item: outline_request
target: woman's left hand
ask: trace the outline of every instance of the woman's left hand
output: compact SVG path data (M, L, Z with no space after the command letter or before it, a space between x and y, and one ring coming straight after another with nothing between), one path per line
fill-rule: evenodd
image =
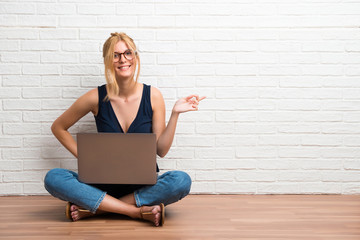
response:
M181 113L189 111L194 111L198 110L198 106L200 101L206 98L206 96L200 97L197 95L192 95L185 97L178 100L175 104L172 111L176 113Z

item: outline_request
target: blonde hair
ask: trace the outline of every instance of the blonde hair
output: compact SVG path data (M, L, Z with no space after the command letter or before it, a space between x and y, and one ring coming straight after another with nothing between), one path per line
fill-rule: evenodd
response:
M140 67L140 60L135 43L134 43L133 39L126 34L122 32L121 33L115 32L116 33L111 33L111 35L105 42L103 46L103 54L105 69L105 76L107 84L106 87L107 91L107 95L105 100L110 100L109 96L113 95L117 95L119 92L119 87L116 81L115 74L115 70L113 66L113 62L115 45L120 41L123 41L127 46L130 49L135 53L135 59L134 69L138 68L137 69L136 77L135 81L137 82L139 77ZM134 80L135 69L132 77Z

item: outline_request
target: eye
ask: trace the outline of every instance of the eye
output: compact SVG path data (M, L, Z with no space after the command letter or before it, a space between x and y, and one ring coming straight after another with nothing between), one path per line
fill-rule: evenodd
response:
M123 53L127 56L132 56L133 52L131 50L127 50Z
M114 58L119 58L119 54L118 53L114 53Z

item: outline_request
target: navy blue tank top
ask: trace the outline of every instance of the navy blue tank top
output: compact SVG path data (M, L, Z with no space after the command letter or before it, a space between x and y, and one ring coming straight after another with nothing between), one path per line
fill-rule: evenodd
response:
M107 93L106 86L105 84L98 87L99 102L98 106L98 113L95 117L96 124L98 132L107 132L124 133L124 132L116 116L111 104L109 100L105 100ZM131 124L127 132L128 133L152 133L152 119L153 113L151 104L150 91L151 86L143 84L143 90L139 108L136 116L134 120Z
M100 132L125 133L124 132L117 118L113 109L110 101L105 99L107 93L106 86L105 84L98 87L99 104L98 105L98 112L97 116L94 116L96 121L97 131ZM141 99L138 111L136 116L134 120L131 124L127 132L128 133L152 133L152 119L153 113L151 103L151 99L150 92L151 86L143 84L143 90ZM159 171L158 166L157 167L157 171Z

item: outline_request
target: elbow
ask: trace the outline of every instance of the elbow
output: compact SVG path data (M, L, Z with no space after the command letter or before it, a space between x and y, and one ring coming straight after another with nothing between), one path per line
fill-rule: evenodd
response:
M167 152L168 151L163 151L159 150L158 149L157 154L160 158L164 158L166 156Z

